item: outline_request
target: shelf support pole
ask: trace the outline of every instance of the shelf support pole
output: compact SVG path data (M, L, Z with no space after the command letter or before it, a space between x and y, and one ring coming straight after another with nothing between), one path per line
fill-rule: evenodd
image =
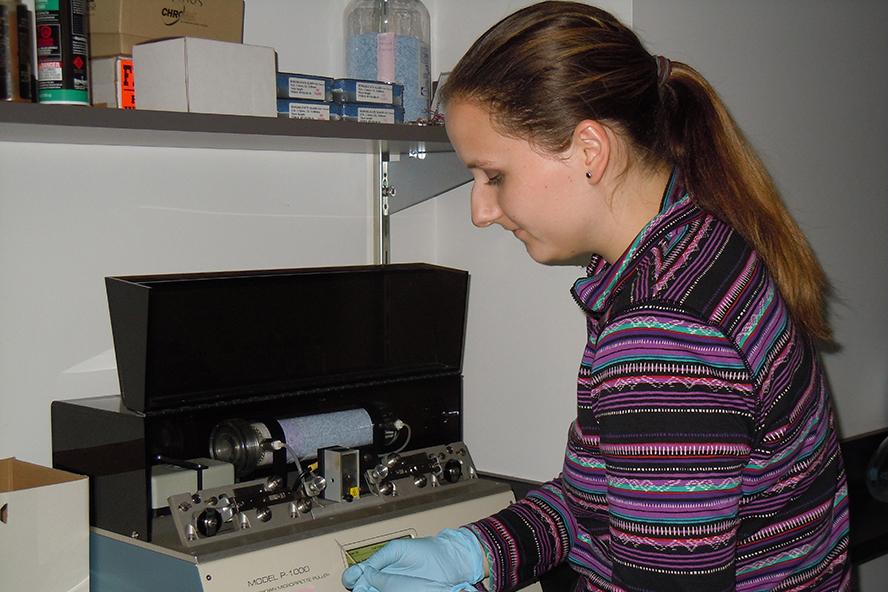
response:
M387 142L381 140L377 145L375 157L374 176L374 264L389 264L391 260L390 222L389 198L394 197L395 191L390 182L389 175L390 154Z

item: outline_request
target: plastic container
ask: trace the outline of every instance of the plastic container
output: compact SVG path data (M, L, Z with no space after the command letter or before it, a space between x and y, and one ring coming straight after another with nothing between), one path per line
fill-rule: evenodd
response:
M430 19L428 11L420 0L352 0L346 8L344 15L347 77L351 78L395 82L404 86L404 99L405 121L412 122L428 120L431 94L430 47Z

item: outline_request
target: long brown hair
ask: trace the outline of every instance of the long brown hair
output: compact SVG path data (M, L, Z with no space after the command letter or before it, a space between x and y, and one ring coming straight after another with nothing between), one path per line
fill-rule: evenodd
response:
M610 125L625 138L633 150L633 161L643 166L669 165L680 168L689 190L699 207L725 220L753 246L768 267L796 323L812 338L828 342L832 335L825 318L826 277L804 235L784 205L768 171L745 138L718 95L700 73L685 63L660 61L649 53L634 33L606 11L576 2L549 1L529 6L500 21L478 39L451 72L442 92L444 101L472 100L489 111L495 125L506 134L526 139L539 148L554 154L567 150L576 124L589 117Z

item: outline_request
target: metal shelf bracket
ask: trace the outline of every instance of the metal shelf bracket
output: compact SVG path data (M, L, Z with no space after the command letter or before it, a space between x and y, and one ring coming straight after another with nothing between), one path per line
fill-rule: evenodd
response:
M379 142L376 152L374 188L374 262L378 264L391 263L390 215L438 196L471 181L472 177L453 151L426 151L425 145L421 142L406 154L390 153L386 142Z
M453 151L425 151L421 142L419 148L401 156L399 160L392 160L389 165L389 180L392 186L397 188L397 195L392 197L389 204L390 213L395 213L433 198L471 181L472 176Z

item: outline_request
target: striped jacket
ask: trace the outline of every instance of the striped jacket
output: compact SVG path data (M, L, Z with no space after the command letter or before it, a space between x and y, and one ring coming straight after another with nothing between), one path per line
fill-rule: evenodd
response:
M621 259L610 265L597 256L590 262L588 277L577 280L572 293L587 315L588 337L578 376L577 418L570 426L562 475L500 513L470 525L486 550L492 574L485 585L496 591L513 589L567 560L580 575L577 591L833 591L849 589L847 488L825 376L815 349L794 325L775 284L757 255L731 227L699 209L674 173L664 196L660 213L645 227Z

